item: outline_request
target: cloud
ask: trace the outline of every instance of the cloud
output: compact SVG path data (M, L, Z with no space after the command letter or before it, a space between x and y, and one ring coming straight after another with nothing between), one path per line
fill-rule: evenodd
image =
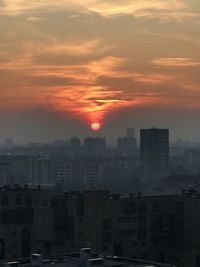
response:
M181 57L177 58L173 57L175 58L161 58L155 59L151 61L151 64L158 66L165 67L196 67L200 66L200 60L199 62L194 60L195 59L189 58L185 58Z
M96 13L102 16L108 17L129 15L137 18L144 17L159 17L164 19L168 18L175 19L197 16L196 12L190 8L190 4L182 0L114 0L75 0L71 1L67 0L60 1L52 0L39 0L41 1L33 0L29 1L23 0L4 0L1 8L1 12L8 15L15 16L24 14L38 12L36 13L49 12L57 12L65 10L72 10L80 12L91 13Z
M183 76L151 72L148 73L128 70L130 62L127 58L110 56L104 57L97 60L92 60L85 63L74 65L59 65L37 64L30 55L22 57L12 62L3 63L0 68L0 73L6 77L3 82L4 90L4 98L10 99L7 103L12 103L12 107L27 109L40 105L51 111L61 112L67 116L73 116L84 119L89 123L96 120L100 121L104 119L108 114L126 107L134 107L142 105L161 105L177 102L176 97L177 91L181 86L177 81L188 79ZM168 89L172 88L172 84L176 86L176 91ZM29 99L29 101L22 101L22 99ZM14 80L9 78L15 75ZM13 100L13 94L16 96ZM16 105L13 104L16 100Z

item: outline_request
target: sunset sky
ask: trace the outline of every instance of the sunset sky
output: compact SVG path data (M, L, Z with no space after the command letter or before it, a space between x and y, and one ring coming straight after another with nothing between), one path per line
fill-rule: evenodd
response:
M99 135L108 135L111 139L123 134L127 127L132 127L136 129L154 126L170 128L172 140L181 137L194 140L200 140L200 0L194 0L20 0L0 0L0 142L9 136L19 141L48 141L54 139L90 135L89 124L96 122L102 123L103 127Z

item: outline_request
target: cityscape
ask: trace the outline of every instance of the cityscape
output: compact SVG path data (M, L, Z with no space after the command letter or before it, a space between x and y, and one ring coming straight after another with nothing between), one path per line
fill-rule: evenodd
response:
M200 71L200 0L0 0L0 267L200 267Z
M116 146L107 146L106 137L87 137L82 140L76 137L70 139L56 140L51 143L30 143L18 146L10 137L6 139L0 150L0 181L1 185L0 198L1 208L0 239L1 247L0 256L2 260L29 258L31 254L46 257L57 255L70 255L84 248L90 248L89 254L93 255L91 251L100 255L111 255L138 260L141 266L177 266L196 266L200 258L200 231L197 210L200 205L200 166L200 144L178 140L176 143L170 144L170 133L169 129L152 128L140 130L140 141L136 137L134 128L128 128L123 136L116 139Z

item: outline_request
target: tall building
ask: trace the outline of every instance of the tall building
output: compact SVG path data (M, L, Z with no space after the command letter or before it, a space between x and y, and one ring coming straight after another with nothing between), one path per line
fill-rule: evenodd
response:
M152 182L154 183L159 181L163 178L168 176L169 174L169 130L167 129L149 128L151 129L141 129L140 132L140 136L141 158L141 177L143 181L147 184L151 184Z
M99 187L100 185L102 174L102 159L94 157L88 157L84 158L80 157L70 157L70 158L60 161L57 167L56 174L57 182L63 184L68 185L69 188L80 189L93 189Z
M122 152L127 153L125 152L130 152L135 151L137 145L137 141L135 137L135 130L132 128L128 128L126 131L126 137L119 137L117 140L117 149Z
M32 245L32 229L34 221L34 214L33 210L37 198L41 197L45 192L39 189L30 189L26 186L22 188L16 185L14 189L9 186L5 186L0 188L0 260L23 258L30 256Z
M9 163L7 162L1 162L0 160L0 185L1 187L7 184L9 184Z
M71 138L70 141L70 147L74 149L79 149L81 145L81 142L79 138L73 137L75 138Z
M35 156L37 157L32 157L29 161L29 181L34 184L48 184L50 179L50 165L51 159L48 157L43 157Z
M135 130L132 128L128 128L126 131L126 137L129 138L135 138Z
M106 138L96 137L97 138L88 137L84 139L84 147L86 151L96 153L105 151L106 147Z

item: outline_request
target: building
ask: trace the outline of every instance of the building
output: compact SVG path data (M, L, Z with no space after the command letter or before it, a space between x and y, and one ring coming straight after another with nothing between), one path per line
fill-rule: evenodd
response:
M184 165L186 169L187 173L195 175L199 175L200 173L200 149L188 149L184 151Z
M0 186L2 186L10 184L10 185L19 184L22 186L28 183L28 172L29 166L28 164L31 157L26 155L4 155L0 156Z
M43 157L37 156L35 157L31 157L29 160L29 174L28 179L30 183L35 184L49 184L50 178L50 169L51 159L48 157Z
M84 189L94 189L101 186L101 182L103 161L102 158L96 157L69 157L59 161L56 173L57 183L61 183L66 185L70 188L77 190Z
M0 189L0 260L9 259L22 258L30 256L32 245L32 231L34 214L34 210L35 200L40 197L45 193L38 188L36 189L30 189L26 186L23 188L16 185L14 189L9 186L5 186Z
M200 193L193 191L185 192L179 195L151 196L142 197L141 194L136 195L124 196L117 194L111 194L108 190L94 191L87 190L82 192L71 192L58 197L50 197L39 199L35 210L34 240L34 249L38 248L40 252L46 255L55 254L60 254L76 250L82 247L91 247L92 250L103 255L115 255L121 257L137 258L175 265L178 267L195 267L200 266L200 228L199 230L200 218L199 214L200 208Z
M126 131L126 137L129 138L135 138L135 130L132 128L128 128Z
M5 186L3 185L9 184L10 180L9 167L9 163L6 161L0 161L0 186Z
M104 152L106 149L106 138L96 137L97 138L90 137L88 137L84 139L84 147L87 152L96 154Z
M71 138L70 141L70 147L73 149L80 149L81 145L81 140L79 138L73 137L75 138Z
M135 137L135 130L132 128L128 128L126 132L126 137L119 137L117 140L117 150L123 153L126 153L135 152L137 145L137 141Z
M153 128L149 129L140 129L140 137L141 159L141 178L144 183L148 185L159 182L163 178L169 176L169 129L164 129Z
M39 254L31 254L30 259L23 260L21 259L13 261L8 261L0 262L0 265L3 267L7 266L18 267L35 267L40 266L51 267L52 265L55 267L78 267L83 266L90 267L94 266L101 267L176 267L171 265L163 264L136 259L132 259L113 256L105 255L100 255L96 253L92 253L90 248L84 248L79 251L81 252L76 252L68 254L60 255L46 256L46 257Z

